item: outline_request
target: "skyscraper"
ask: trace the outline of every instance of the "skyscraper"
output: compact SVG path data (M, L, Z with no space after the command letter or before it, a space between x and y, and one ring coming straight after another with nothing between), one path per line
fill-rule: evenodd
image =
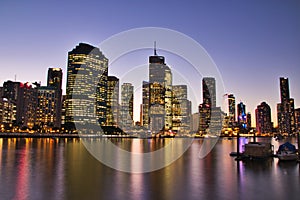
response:
M54 100L52 107L56 108L55 109L53 115L54 116L55 116L54 122L54 126L59 128L61 127L62 103L62 75L63 77L62 69L60 68L49 68L48 71L47 86L49 90L50 90L54 89L55 91L54 97L55 96Z
M156 49L154 49L154 55L149 57L149 116L150 118L149 123L151 131L157 133L163 130L170 130L172 127L172 74L170 68L166 65L164 56L158 56L156 53Z
M57 87L56 88L61 90L62 86L62 74L63 76L62 69L60 68L50 68L48 69L47 86Z
M235 98L233 94L229 94L228 96L227 94L228 100L228 112L229 122L229 126L233 126L234 122L235 122L236 116L235 111L236 113L235 105L236 107L235 102Z
M61 124L61 94L56 87L50 86L40 86L42 87L38 87L38 103L36 113L37 117L36 118L36 124L45 131L48 131L53 128L60 128Z
M211 118L211 109L212 109L209 104L208 104L203 103L199 105L199 132L200 134L204 134L207 133L207 130L209 127L210 122Z
M106 110L107 88L108 64L108 60L99 49L88 44L81 43L68 53L68 67L67 76L66 99L66 117L65 119L66 123L74 123L72 122L83 124L104 125L106 121Z
M300 129L300 108L296 108L298 109L295 109L295 116L296 130L298 133L299 135Z
M216 107L216 83L215 78L211 77L204 77L202 80L202 87L203 103L199 105L199 133L202 134L207 134L217 135L221 133L221 129L224 117L220 107Z
M281 102L282 102L286 101L290 99L289 85L289 81L288 78L280 77L280 88Z
M133 113L134 95L134 88L132 84L130 83L123 83L121 86L121 100L120 121L121 127L124 131L128 131L125 129L128 128L132 127L134 123L133 118Z
M246 109L246 105L241 102L237 105L237 119L238 125L242 127L243 128L247 128L247 120Z
M107 101L106 122L106 126L113 126L117 127L118 126L119 110L119 80L117 77L113 76L108 76L107 89Z
M277 106L277 111L278 127L279 133L291 135L295 132L295 116L294 99L290 98L289 85L288 78L286 78L280 77L280 91L281 101Z
M3 130L0 131L2 131L10 129L12 129L14 124L16 120L16 104L10 100L6 98L2 98L0 95L0 124Z
M6 81L3 85L3 96L16 105L16 116L15 125L20 127L19 128L25 127L31 128L34 126L36 119L37 96L37 87L27 82L28 83L23 83L10 81Z
M271 134L272 132L273 127L273 123L271 121L271 109L269 105L265 102L262 102L259 106L258 104L256 111L255 109L256 119L256 129L259 135L260 134Z
M149 129L149 122L150 118L149 113L150 103L149 105L150 100L150 96L149 92L150 92L149 82L145 81L143 81L142 86L142 122L142 126L148 129Z
M215 78L211 77L204 77L202 80L203 99L203 103L206 104L210 105L210 107L216 107L216 87Z
M189 100L188 102L187 95L187 85L173 85L172 88L173 95L172 112L173 117L172 120L172 130L179 132L177 133L184 132L190 130L191 104Z

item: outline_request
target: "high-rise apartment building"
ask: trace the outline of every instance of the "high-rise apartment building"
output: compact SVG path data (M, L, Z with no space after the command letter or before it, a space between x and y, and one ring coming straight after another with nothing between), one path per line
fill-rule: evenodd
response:
M10 81L6 81L3 85L3 97L10 101L16 105L16 116L15 125L20 127L25 127L32 128L35 124L36 119L37 97L37 86L31 84L27 82L28 83L23 83Z
M10 129L12 129L14 124L16 121L16 104L10 100L9 99L0 97L0 123L2 131Z
M54 128L60 128L61 126L62 99L62 77L63 73L61 68L49 68L47 76L47 86L41 86L37 87L38 93L38 101L36 113L36 125L42 129L40 130L47 132Z
M99 49L88 44L81 43L68 53L68 67L67 76L66 99L66 110L65 123L74 123L99 125L105 125L106 119L107 82L108 72L108 60Z
M278 129L280 134L285 134L290 135L294 133L296 129L295 128L295 116L294 99L290 98L289 85L289 83L288 78L285 78L281 77L280 80L280 91L281 101L277 106Z
M273 124L271 121L271 109L269 105L265 102L262 102L259 106L258 104L256 111L255 109L256 119L256 130L258 134L271 134L273 129Z
M61 96L56 87L50 86L40 86L42 87L38 87L38 102L36 114L36 124L41 128L46 131L47 130L48 131L53 128L60 128L61 124Z

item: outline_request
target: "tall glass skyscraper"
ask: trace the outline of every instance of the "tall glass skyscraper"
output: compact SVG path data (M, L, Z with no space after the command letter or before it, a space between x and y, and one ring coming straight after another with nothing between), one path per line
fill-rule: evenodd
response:
M204 77L202 80L203 98L203 102L204 104L208 104L211 107L216 107L216 87L215 78L211 77Z
M104 125L106 121L106 110L107 88L108 66L108 60L99 49L88 44L81 43L68 53L67 89L66 87L66 113L65 122L68 123L74 123L72 122L83 124Z
M151 131L156 133L163 130L170 130L172 127L172 74L170 68L166 65L164 56L158 56L156 53L156 49L154 49L154 55L149 57L149 115L150 119L149 122Z
M223 118L223 114L220 107L216 107L216 83L215 78L211 77L204 77L202 80L202 87L203 103L199 105L199 133L201 134L205 134L207 133L215 135L216 134L220 134L222 123Z

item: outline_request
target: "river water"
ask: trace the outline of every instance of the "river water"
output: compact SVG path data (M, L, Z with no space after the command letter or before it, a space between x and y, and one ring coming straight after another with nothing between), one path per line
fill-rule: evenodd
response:
M39 200L43 199L123 199L143 200L148 199L176 199L180 200L199 199L231 199L265 199L300 199L300 189L299 164L295 162L278 162L277 158L273 158L263 161L236 161L228 154L236 149L236 139L220 138L217 143L207 156L201 159L199 157L199 151L205 139L195 139L192 144L182 156L170 165L156 171L145 173L128 173L115 170L101 163L90 154L82 143L82 139L22 138L0 138L0 200L13 199L35 199ZM139 148L148 149L153 146L158 149L167 142L175 139L153 139L111 139L114 143L128 149L135 143L139 143ZM272 140L275 151L281 143L269 138L259 140ZM247 143L249 139L241 138L241 143Z

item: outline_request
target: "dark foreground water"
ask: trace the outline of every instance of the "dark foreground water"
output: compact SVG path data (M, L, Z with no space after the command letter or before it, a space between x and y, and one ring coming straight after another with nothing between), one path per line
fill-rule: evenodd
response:
M80 139L16 139L12 138L4 139L0 138L0 200L13 199L113 199L133 199L137 200L152 199L203 199L207 200L216 199L290 199L300 199L300 189L299 164L294 162L282 163L275 158L264 161L237 162L228 154L236 149L236 140L220 139L210 153L203 159L199 159L198 154L204 139L196 139L183 156L167 167L156 171L142 174L134 174L117 171L102 164L92 156L85 148ZM163 142L159 140L120 139L113 142L126 146L131 145L135 142L139 142L141 148L153 146L158 149ZM280 143L272 141L276 150ZM248 142L242 138L242 142Z

